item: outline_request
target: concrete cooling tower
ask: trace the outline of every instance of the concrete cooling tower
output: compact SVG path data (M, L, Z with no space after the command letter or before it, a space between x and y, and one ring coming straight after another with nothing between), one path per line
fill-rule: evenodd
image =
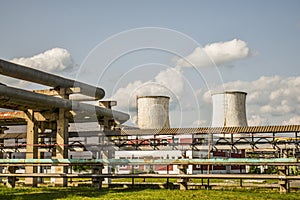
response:
M169 117L169 101L170 97L164 96L139 96L141 97L137 97L137 123L139 128L144 129L153 129L170 128Z
M216 93L212 94L213 108L212 128L213 127L228 127L247 126L246 109L245 103L246 101L246 97L247 93L239 91L226 91L222 93Z

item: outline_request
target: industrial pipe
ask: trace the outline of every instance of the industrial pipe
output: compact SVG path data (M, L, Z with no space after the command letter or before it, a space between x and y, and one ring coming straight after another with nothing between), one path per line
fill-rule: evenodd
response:
M100 99L102 99L105 95L105 91L101 88L89 85L89 84L84 83L69 79L65 78L52 74L51 74L31 68L27 67L0 59L0 74L11 77L23 80L40 84L48 86L55 87L53 88L60 87L65 88L78 87L81 89L81 93L88 96L94 97L99 100Z
M282 166L300 166L300 162L295 158L226 158L200 159L194 158L196 159L95 159L91 160L83 159L0 159L0 166L4 166L9 164L14 165L24 165L29 164L36 165L49 164L53 165L66 164L87 164L85 165L93 164L116 165L143 165L147 164L152 165L168 165L166 164L179 165L183 164L186 165L244 165L248 165L252 166L259 165ZM248 176L253 176L252 174Z
M0 99L5 99L5 102L3 103L0 102L0 107L5 108L11 108L10 104L15 105L17 109L23 110L32 109L38 111L56 108L63 108L67 110L80 111L85 111L89 113L94 113L98 116L103 116L113 118L118 122L123 123L129 119L129 115L125 113L93 105L77 102L73 102L69 100L36 93L28 91L21 89L0 85Z
M0 96L2 99L6 99L6 100L5 104L9 105L11 103L10 102L20 106L18 107L24 107L30 109L37 110L53 108L60 108L71 109L72 105L70 101L60 98L50 96L36 93L28 91L21 89L0 85Z

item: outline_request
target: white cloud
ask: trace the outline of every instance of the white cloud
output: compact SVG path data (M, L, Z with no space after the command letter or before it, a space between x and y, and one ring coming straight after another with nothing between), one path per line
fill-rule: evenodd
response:
M192 125L196 127L205 126L207 125L207 121L205 120L198 120L194 121Z
M168 91L180 97L183 91L184 87L184 81L180 71L172 68L168 68L168 69L161 71L155 78L155 82L165 87Z
M187 85L183 77L183 67L189 67L193 65L197 67L202 67L211 65L211 60L218 65L229 63L237 60L246 58L251 54L246 42L235 39L230 41L209 44L202 48L196 48L193 53L184 58L193 64L188 63L183 59L178 59L176 63L178 67L164 70L157 74L153 80L145 81L137 80L130 83L126 86L118 89L112 97L114 99L118 101L119 109L136 109L136 96L147 95L163 95L174 96L176 100L180 100L181 108L177 112L187 112L187 108L190 110L198 110L197 103L200 105L201 119L193 119L189 125L198 126L205 124L209 124L211 115L209 107L211 107L211 96L209 91L206 92L202 89L196 88L193 95L197 97L202 96L202 99L197 102L193 102L188 99L192 99L192 95L188 93L189 96L185 95ZM300 94L298 90L300 87L300 77L263 76L258 79L253 81L235 81L226 83L219 88L222 90L240 90L248 93L246 106L248 119L248 124L252 126L259 125L268 125L290 123L297 123L298 118L294 117L300 114ZM194 108L190 108L186 105L192 106Z
M71 54L65 49L59 48L53 48L37 55L35 55L31 57L27 57L15 58L9 61L15 63L36 69L47 72L52 73L61 73L67 70L74 68L76 65L72 58ZM29 85L29 83L25 81L14 79L9 77L1 76L1 81L5 84L21 87L25 87Z
M225 83L225 84L219 88L225 88L225 90L237 90L244 91L248 93L246 100L246 109L248 120L248 125L252 126L267 125L294 124L300 124L300 97L300 93L297 88L300 88L300 77L263 76L258 79L253 81L237 81ZM114 97L122 108L128 108L135 109L136 103L136 96L141 95L174 95L179 101L181 108L175 112L177 114L173 118L178 117L178 112L188 118L190 116L183 114L191 111L195 112L199 111L197 102L193 102L191 94L187 97L185 93L186 86L181 74L180 71L171 68L161 72L152 80L144 82L140 81L135 81L120 89L115 93ZM211 119L211 109L205 109L211 107L211 93L200 89L195 91L196 96L203 96L199 101L201 114L201 120L198 115L190 122L189 126L199 126L208 125ZM172 118L172 109L171 112L171 120ZM188 107L192 105L192 109Z
M204 48L196 48L192 54L188 55L185 59L186 59L193 64L187 63L184 59L172 60L176 62L176 67L167 69L160 72L151 80L147 81L135 80L125 86L118 88L111 97L113 99L118 101L118 105L117 109L120 109L124 111L135 111L136 107L136 97L146 95L165 95L171 97L170 107L170 111L173 112L176 107L180 113L193 110L199 112L199 106L204 105L198 101L199 97L203 93L201 89L191 87L189 80L184 80L183 67L188 67L194 65L198 67L208 66L212 65L212 61L218 65L229 63L249 56L250 52L249 48L247 46L246 42L236 39L230 41L214 43L206 45ZM201 126L208 121L199 121ZM173 118L179 117L177 115Z
M27 57L15 58L10 61L12 62L26 66L40 70L48 72L60 72L73 67L75 64L72 58L70 53L65 49L59 48L53 48L37 55L35 55L31 57L25 58Z
M290 118L290 119L283 121L283 125L299 125L300 123L300 116L294 116Z
M256 80L250 82L242 81L237 81L225 83L221 88L225 88L225 90L237 90L244 91L248 93L247 98L246 108L247 112L249 125L259 125L280 124L291 123L293 122L299 124L295 119L299 119L294 117L300 115L300 93L298 88L300 87L300 77L288 77L272 76L268 77L264 76ZM203 93L203 98L207 103L210 96L210 92ZM294 119L292 120L286 120L288 119Z
M247 43L241 40L235 39L234 39L230 41L214 43L206 45L204 48L197 47L192 53L184 58L178 59L176 63L178 67L189 67L193 66L198 67L203 67L216 65L219 66L225 64L230 63L237 60L243 59L250 55L250 50L247 45Z
M225 83L221 88L225 88L225 90L237 90L244 91L248 93L247 97L246 108L248 120L248 125L252 126L267 125L300 124L300 92L297 90L300 86L300 77L263 76L258 79L253 81L237 81ZM199 109L196 103L189 104L189 106L193 106L193 108L187 110L186 103L188 106L187 100L192 98L192 95L186 96L185 94L186 86L181 74L180 71L171 68L161 72L152 80L144 82L140 81L136 81L129 84L125 87L118 90L114 96L121 107L126 108L130 107L135 109L136 103L136 96L141 95L171 95L172 91L181 105L181 110L176 110L174 118L178 117L178 112L185 117L191 117L183 113L188 113L193 110L195 112ZM192 126L200 126L209 124L211 117L210 109L204 110L211 106L211 97L210 92L199 89L195 91L196 96L202 96L198 103L200 104L201 118L197 117L190 122ZM184 83L178 85L177 83Z
M258 115L253 115L247 119L248 125L249 126L257 126L264 125L268 125L269 121L268 123L268 120Z
M179 99L183 93L184 87L184 81L182 76L180 72L176 69L172 68L167 69L162 71L157 74L153 80L145 81L145 82L138 80L130 83L125 87L119 88L114 94L111 98L118 101L118 107L122 109L134 109L136 106L136 96L153 95L158 95L169 96L171 97L171 101L175 99Z

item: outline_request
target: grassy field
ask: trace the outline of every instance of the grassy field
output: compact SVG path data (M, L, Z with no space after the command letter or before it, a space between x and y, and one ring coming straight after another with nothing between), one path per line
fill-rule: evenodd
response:
M78 200L101 199L129 199L131 200L146 199L206 199L210 200L223 199L228 199L249 200L253 199L257 200L262 199L299 199L300 192L295 192L283 195L279 195L278 190L245 190L247 189L239 190L191 190L186 191L157 189L142 189L138 190L126 189L112 189L104 188L100 190L97 190L93 188L83 187L78 187L58 188L52 187L30 188L19 188L9 189L5 187L0 187L0 199L7 200L57 200L61 199Z

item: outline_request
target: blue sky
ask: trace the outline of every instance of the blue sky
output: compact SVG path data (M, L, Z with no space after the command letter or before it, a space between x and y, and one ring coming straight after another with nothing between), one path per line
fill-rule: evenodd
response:
M247 114L249 121L254 124L300 123L297 95L300 96L297 90L300 62L300 1L295 0L281 1L277 0L253 1L170 1L78 1L74 0L64 1L26 1L0 0L0 23L1 27L0 40L0 58L8 60L21 57L28 58L54 48L61 48L67 50L77 65L72 72L68 71L51 71L68 76L74 76L79 67L97 45L113 35L131 29L145 27L158 27L170 29L183 33L197 41L202 48L209 44L218 44L236 39L245 42L250 53L245 57L222 63L218 67L225 85L228 85L229 89L239 89L248 91ZM184 67L181 71L194 89L188 94L197 93L198 97L190 104L198 103L201 110L201 116L193 115L189 109L193 110L192 105L188 105L185 112L189 119L182 123L182 126L209 125L211 116L210 102L207 98L207 89L203 83L197 86L197 77L193 77L191 70ZM144 51L143 56L132 55L116 64L111 70L117 71L123 66L128 65L125 71L130 71L130 65L144 58L144 63L159 62L170 66L175 63L170 60L173 56L159 55L150 51L149 56L155 57L154 61L146 57L148 53ZM163 68L153 68L146 73L142 70L132 74L115 89L122 88L128 89L128 84L138 81L144 82L154 78ZM180 110L175 108L171 112L172 125L175 126L179 123L176 117ZM186 106L189 99L179 98L172 103L184 102ZM112 82L119 82L120 76L112 77ZM119 108L126 111L125 105ZM185 52L185 56L193 52ZM256 93L256 98L250 95ZM265 83L264 87L258 86Z

